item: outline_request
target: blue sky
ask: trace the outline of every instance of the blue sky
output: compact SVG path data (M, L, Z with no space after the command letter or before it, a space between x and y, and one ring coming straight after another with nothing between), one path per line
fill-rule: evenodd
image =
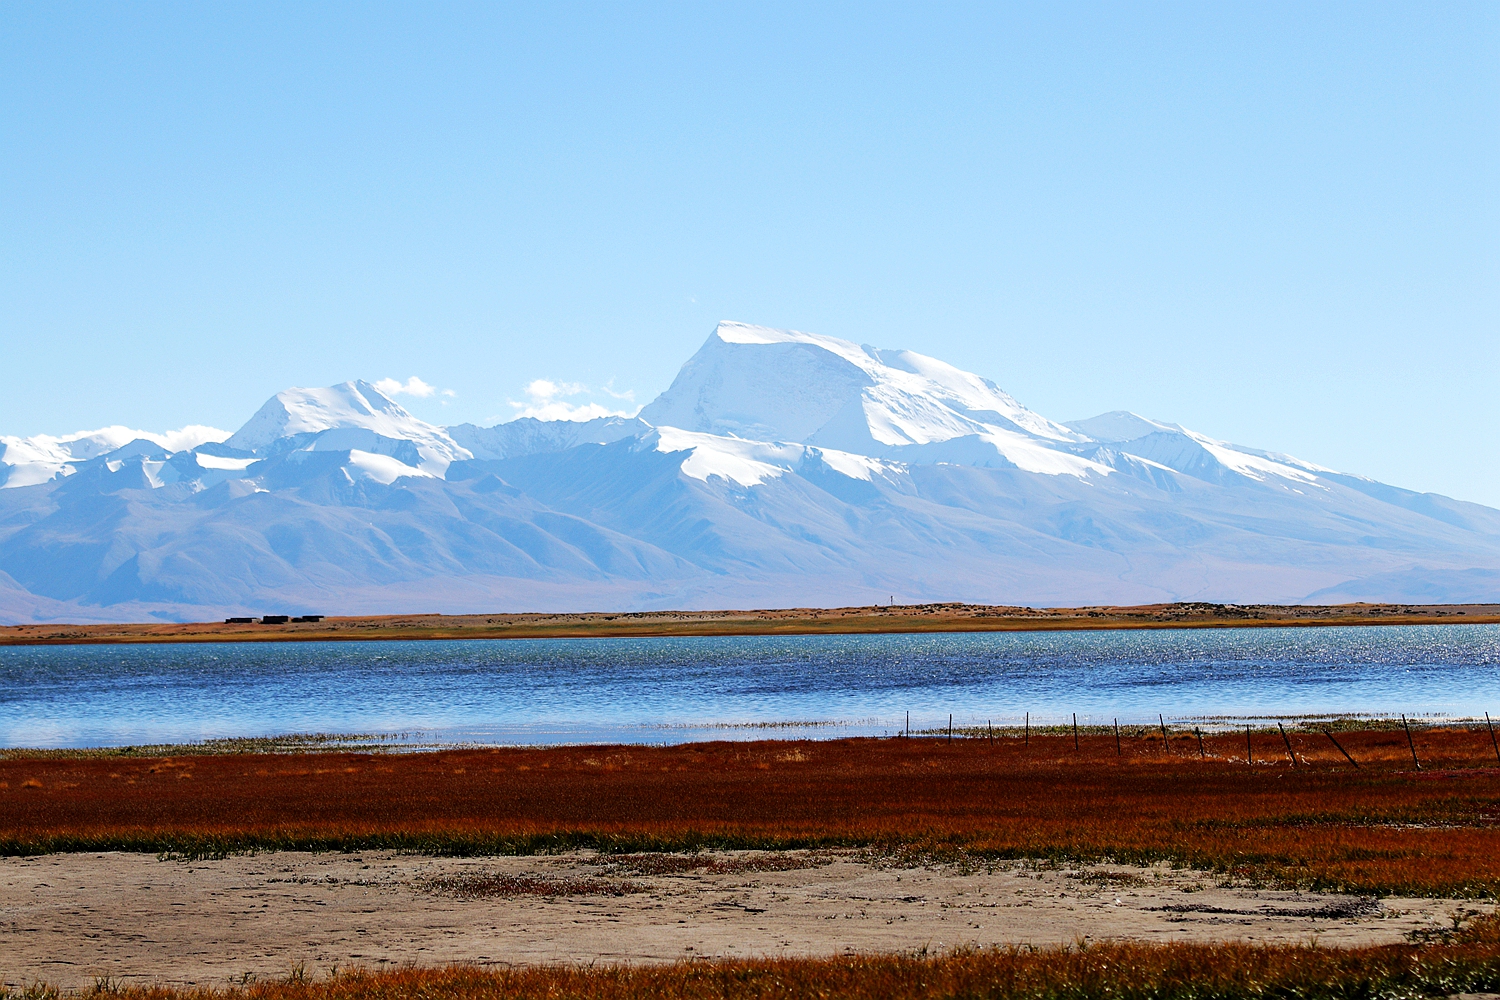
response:
M1385 481L1500 505L1500 400L1500 4L703 5L141 5L73 3L0 5L0 434L59 433L118 422L157 431L199 421L233 429L281 387L412 376L446 393L398 397L419 415L443 423L508 419L536 379L587 387L564 402L629 407L658 393L722 317L922 351L983 374L1054 420L1124 408Z

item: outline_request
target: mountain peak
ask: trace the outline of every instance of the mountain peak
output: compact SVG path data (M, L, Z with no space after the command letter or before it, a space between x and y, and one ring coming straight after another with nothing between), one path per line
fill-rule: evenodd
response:
M1178 425L1153 420L1129 411L1112 411L1083 420L1069 421L1064 425L1094 440L1103 443L1120 443L1133 441L1154 433L1175 433L1184 430Z
M354 380L323 388L291 388L274 395L225 443L226 447L257 454L274 454L295 450L322 451L359 451L395 457L399 453L404 463L423 474L441 476L451 462L473 457L442 428L417 419L366 381ZM415 461L405 461L415 449Z
M365 380L355 380L321 388L294 387L274 394L225 444L230 447L245 451L260 451L278 439L342 427L356 426L374 429L374 425L403 423L416 419Z
M873 357L873 349L834 337L793 330L776 329L733 321L720 321L710 339L716 339L726 344L764 346L782 344L806 345L826 351L860 368L867 368L872 364L879 364Z
M1040 472L1066 471L1075 474L1108 471L1070 455L1043 455L1087 441L1083 435L1027 409L989 380L916 352L861 346L842 338L722 321L704 345L683 367L669 389L641 411L640 418L654 425L760 440L805 443L876 457L921 461L921 450L940 445L944 454L954 453L950 441L970 439L963 453L990 457L984 461Z
M169 453L196 448L208 442L220 442L229 437L229 432L203 425L189 425L178 430L156 433L115 425L99 429L57 436L42 434L29 437L0 436L0 487L12 488L40 484L72 473L77 464L107 455L138 440L147 440Z

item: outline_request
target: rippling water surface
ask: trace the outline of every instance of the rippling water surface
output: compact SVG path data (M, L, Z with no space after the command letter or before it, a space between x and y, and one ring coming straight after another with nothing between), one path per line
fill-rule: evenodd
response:
M1077 712L1080 723L1192 721L1340 714L1470 717L1500 714L1500 625L1412 626L849 636L192 644L0 647L0 746L100 746L288 733L396 734L411 740L529 743L608 741L657 742L769 736L883 734L900 730L909 711L914 731L944 725L1003 724L1063 722Z

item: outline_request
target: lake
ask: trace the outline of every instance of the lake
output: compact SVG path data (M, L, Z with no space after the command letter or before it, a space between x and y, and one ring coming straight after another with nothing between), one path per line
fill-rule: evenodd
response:
M1441 719L1500 714L1500 626L1496 625L1447 625L774 637L255 643L0 647L0 745L39 747L111 746L292 733L359 733L418 743L680 742L689 740L890 734L902 730L909 711L913 730L975 725L1061 724L1077 713L1080 724L1175 722L1215 726L1243 720L1336 715L1411 716Z

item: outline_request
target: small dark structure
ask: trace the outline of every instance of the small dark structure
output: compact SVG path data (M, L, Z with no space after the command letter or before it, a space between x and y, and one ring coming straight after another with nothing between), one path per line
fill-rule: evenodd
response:
M274 625L285 624L290 621L290 617L286 615L264 615L261 619L261 624Z
M320 615L304 615L290 619L293 622L320 622L326 616Z
M226 624L246 624L255 623L256 619L249 617L229 617L224 620Z

